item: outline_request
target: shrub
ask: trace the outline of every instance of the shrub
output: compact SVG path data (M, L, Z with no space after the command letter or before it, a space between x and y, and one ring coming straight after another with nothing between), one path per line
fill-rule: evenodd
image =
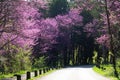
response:
M39 59L35 59L33 66L33 68L36 68L34 69L38 68L37 69L42 68L44 68L46 66L45 63L46 58L44 56L42 57L37 58Z
M50 17L54 17L58 15L62 15L67 13L69 10L69 6L67 0L52 0L51 5L50 3L49 11Z
M4 48L5 52L6 53L0 54L1 58L0 56L0 72L5 73L14 73L18 72L22 70L30 70L31 69L31 65L30 56L31 54L29 50L25 50L21 48L17 47L14 45L10 45L9 48L7 47Z

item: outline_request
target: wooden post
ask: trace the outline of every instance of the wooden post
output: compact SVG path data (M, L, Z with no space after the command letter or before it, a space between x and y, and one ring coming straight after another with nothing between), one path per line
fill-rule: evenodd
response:
M43 72L44 74L46 72L44 67Z
M33 72L35 73L35 77L38 76L38 71L36 70Z
M17 80L21 80L21 75L15 74L17 75L13 75L17 77Z
M39 71L39 75L41 75L42 74L42 70L40 69Z
M31 78L31 76L30 72L27 72L27 80Z

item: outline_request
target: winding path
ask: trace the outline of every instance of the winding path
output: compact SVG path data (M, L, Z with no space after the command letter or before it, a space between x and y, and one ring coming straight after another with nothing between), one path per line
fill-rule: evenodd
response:
M102 76L96 73L92 70L92 66L81 66L79 67L70 67L61 69L54 72L50 74L39 79L39 78L35 80L109 80L109 79Z

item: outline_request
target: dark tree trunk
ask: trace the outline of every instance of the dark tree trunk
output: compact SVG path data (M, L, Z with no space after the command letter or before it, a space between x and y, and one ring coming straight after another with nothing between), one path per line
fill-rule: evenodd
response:
M108 10L108 9L107 5L108 7L107 0L105 0L105 6L107 19L108 27L108 29L110 37L110 49L113 54L112 58L113 56L113 62L112 62L114 70L114 73L116 77L118 77L118 73L116 67L116 55L114 49L113 45L114 46L113 42L113 38L111 28L109 14L110 14Z

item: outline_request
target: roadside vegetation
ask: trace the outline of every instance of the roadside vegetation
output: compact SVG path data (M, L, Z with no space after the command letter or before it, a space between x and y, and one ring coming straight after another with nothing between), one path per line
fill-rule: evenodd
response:
M99 67L98 71L105 72L104 74L110 76L116 76L120 78L119 73L120 75L119 65L120 67L120 61L117 61L117 59L120 59L120 0L68 0L14 0L0 0L0 78L9 77L15 74L21 74L28 71L38 70L42 68L50 68L72 66L86 65L91 64L95 64Z
M115 77L114 73L114 69L112 64L100 65L100 67L99 68L95 66L93 68L94 71L106 77L110 78L110 80L115 80L120 80L120 79L119 79L120 77L120 60L118 60L117 63L117 70L119 75L119 78L116 77Z

